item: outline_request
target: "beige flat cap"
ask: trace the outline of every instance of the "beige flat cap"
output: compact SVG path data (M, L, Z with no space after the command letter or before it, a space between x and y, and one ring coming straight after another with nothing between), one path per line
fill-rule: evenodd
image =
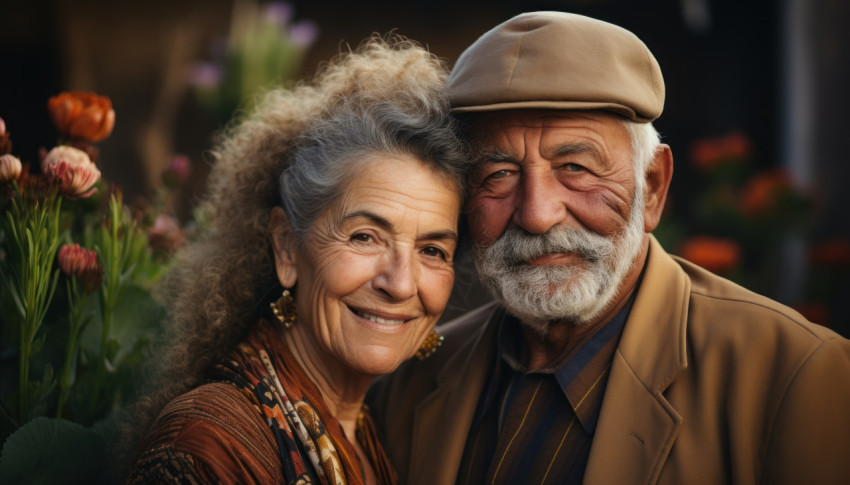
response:
M533 12L519 15L497 26L486 33L461 54L451 73L448 87L454 111L469 112L527 108L579 109L601 109L611 111L637 122L650 122L660 115L663 108L665 89L660 67L646 45L634 34L616 25L579 15L560 12Z

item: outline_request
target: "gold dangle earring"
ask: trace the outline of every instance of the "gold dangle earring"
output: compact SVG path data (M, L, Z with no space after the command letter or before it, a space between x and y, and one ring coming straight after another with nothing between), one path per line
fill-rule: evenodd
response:
M275 316L283 325L287 329L293 326L297 318L297 310L295 300L290 292L288 288L284 288L282 295L278 300L270 304L272 310Z
M414 355L421 360L424 360L430 356L443 344L444 336L438 334L433 328Z

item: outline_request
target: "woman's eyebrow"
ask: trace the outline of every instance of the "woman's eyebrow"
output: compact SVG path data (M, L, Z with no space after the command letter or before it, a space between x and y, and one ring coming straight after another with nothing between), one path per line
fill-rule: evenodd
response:
M394 232L394 225L389 221L383 217L372 212L368 211L355 211L344 216L342 220L347 220L354 219L360 217L368 219L377 225L390 232Z
M390 221L379 215L369 211L355 211L344 216L343 220L355 219L359 217L365 218L391 233L394 233L395 227ZM457 232L450 230L444 231L435 231L427 233L419 237L420 240L452 240L456 242L458 241L458 236Z

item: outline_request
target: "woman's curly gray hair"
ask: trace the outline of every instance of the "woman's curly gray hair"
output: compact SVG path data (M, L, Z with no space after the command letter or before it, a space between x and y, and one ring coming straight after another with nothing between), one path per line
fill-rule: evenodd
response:
M289 89L271 89L249 115L223 132L212 154L214 164L208 183L208 194L198 208L212 219L207 230L180 253L162 291L171 316L163 347L157 353L153 382L132 413L133 428L144 431L167 401L199 384L216 356L239 342L278 287L268 226L270 208L282 204L290 224L294 244L302 243L314 220L342 193L345 184L371 152L415 157L446 177L461 194L468 157L454 133L444 88L447 72L443 62L417 44L397 35L384 37L373 36L351 52L344 52L323 66L313 80ZM127 439L134 443L138 434Z

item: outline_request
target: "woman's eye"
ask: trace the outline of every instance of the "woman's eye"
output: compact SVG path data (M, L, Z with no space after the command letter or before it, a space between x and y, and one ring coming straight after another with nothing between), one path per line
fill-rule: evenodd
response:
M439 258L443 260L447 260L448 258L446 252L441 249L437 247L431 246L423 248L422 253L430 257L435 257Z
M371 242L373 238L372 237L371 235L364 233L356 233L350 237L351 242L352 241L359 242Z

